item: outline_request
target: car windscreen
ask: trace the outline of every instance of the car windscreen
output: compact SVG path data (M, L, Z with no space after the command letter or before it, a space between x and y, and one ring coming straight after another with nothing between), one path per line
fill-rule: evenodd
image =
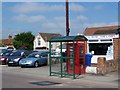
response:
M0 56L1 56L8 51L6 50L8 49L0 49Z
M3 53L2 56L10 56L11 52L5 52L7 53Z
M10 55L12 56L21 56L21 52L15 52Z
M34 55L34 53L29 55L28 54L28 58L36 58L40 57L40 54L35 53Z
M7 49L3 49L1 50L0 50L2 53L7 52Z

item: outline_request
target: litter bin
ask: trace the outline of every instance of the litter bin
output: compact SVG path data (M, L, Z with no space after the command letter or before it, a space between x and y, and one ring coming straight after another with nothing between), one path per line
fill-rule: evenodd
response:
M91 62L92 54L88 53L86 55L86 66L91 66Z

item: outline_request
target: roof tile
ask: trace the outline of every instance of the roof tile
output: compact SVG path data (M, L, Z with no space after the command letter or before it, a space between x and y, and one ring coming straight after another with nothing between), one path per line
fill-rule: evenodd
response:
M102 34L115 34L117 29L120 28L120 26L108 26L104 27L100 27L86 28L86 29L83 34L85 35L89 35Z
M51 38L54 37L62 36L63 35L56 33L58 34L54 33L43 33L41 32L39 33L44 40L47 41Z

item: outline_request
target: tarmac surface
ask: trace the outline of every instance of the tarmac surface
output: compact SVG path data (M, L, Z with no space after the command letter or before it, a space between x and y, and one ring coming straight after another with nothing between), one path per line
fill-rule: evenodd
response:
M2 68L0 73L2 74L2 88L118 88L118 73L116 72L112 72L103 76L101 75L89 74L80 75L76 78L78 79L72 79L72 77L65 77L61 78L60 76L49 76L49 66L44 66L36 68L28 68L12 67L8 67L7 65L3 65L1 66L0 67Z

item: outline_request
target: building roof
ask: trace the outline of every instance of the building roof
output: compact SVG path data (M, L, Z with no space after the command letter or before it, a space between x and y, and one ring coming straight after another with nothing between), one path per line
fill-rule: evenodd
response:
M47 42L50 38L54 37L58 37L63 36L61 34L53 33L43 33L41 32L39 33L43 39Z
M2 39L1 41L0 39L0 43L3 45L13 45L13 39Z
M90 28L86 28L83 34L86 35L90 35L103 34L115 34L117 29L120 28L120 26L108 26L104 27L96 27Z

